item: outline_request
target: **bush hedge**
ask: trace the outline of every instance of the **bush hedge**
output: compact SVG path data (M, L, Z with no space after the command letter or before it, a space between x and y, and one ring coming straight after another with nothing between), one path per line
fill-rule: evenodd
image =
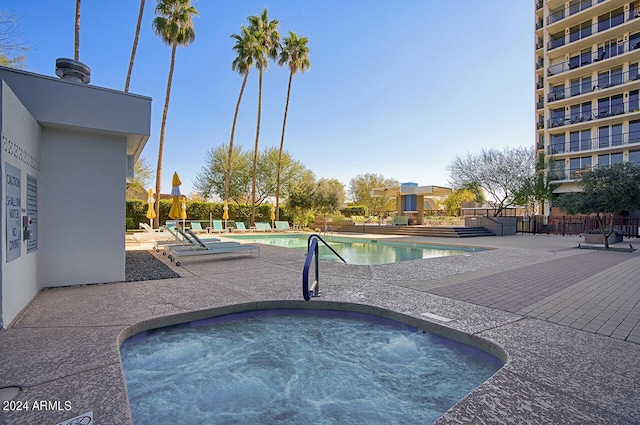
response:
M208 223L210 219L210 213L212 219L221 219L223 212L223 203L219 203L195 201L186 201L187 220L197 220ZM148 206L147 202L140 200L130 200L126 202L126 229L137 229L140 223L148 223L149 219L146 216ZM251 206L242 204L229 204L229 221L241 221L248 225L250 218ZM255 222L270 222L271 205L264 204L256 207L256 211ZM160 200L160 218L159 223L163 224L167 221L172 202L171 200ZM291 215L285 208L280 207L279 219L283 221L292 221ZM158 223L156 218L153 223Z

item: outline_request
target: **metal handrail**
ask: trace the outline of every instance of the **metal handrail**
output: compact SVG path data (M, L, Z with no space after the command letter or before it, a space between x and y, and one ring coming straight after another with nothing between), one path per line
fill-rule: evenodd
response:
M504 236L504 231L503 229L504 225L505 224L492 218L487 215L484 216L484 217L489 220L495 223L500 226L500 235L498 236Z
M309 301L313 297L319 296L319 254L318 240L320 241L327 247L342 261L346 264L346 260L339 254L318 234L311 234L308 239L308 248L302 275L302 290L305 301ZM310 289L309 285L309 272L312 258L315 258L315 280Z

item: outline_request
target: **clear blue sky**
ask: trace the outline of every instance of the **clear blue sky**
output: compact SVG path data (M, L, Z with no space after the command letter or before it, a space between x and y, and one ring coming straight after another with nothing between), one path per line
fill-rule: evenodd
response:
M309 38L311 70L294 76L284 149L320 177L337 179L346 185L354 176L370 172L423 185L448 185L446 167L456 155L491 147L529 146L534 144L533 2L524 0L459 1L413 0L324 0L232 1L192 0L201 15L194 20L196 39L192 45L178 49L166 133L162 181L162 193L170 192L172 171L180 173L183 193L190 193L196 172L203 166L205 151L229 141L232 119L242 78L230 69L234 57L232 33L238 33L246 18L268 7L270 19L279 19L281 35L290 30ZM123 91L139 6L139 0L82 1L80 60L92 68L91 84ZM73 57L75 1L2 0L0 8L21 15L22 40L33 48L28 54L26 70L53 76L57 57ZM147 0L130 91L153 98L151 135L142 155L155 171L163 105L170 60L170 47L162 43L151 28L156 1ZM272 64L264 78L260 147L279 145L289 70ZM235 142L250 150L254 147L257 104L257 72L251 71L238 120Z

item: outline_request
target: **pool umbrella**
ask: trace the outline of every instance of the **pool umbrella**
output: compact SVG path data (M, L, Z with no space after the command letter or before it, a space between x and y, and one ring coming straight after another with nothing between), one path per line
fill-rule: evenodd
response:
M147 218L150 219L150 225L153 229L153 219L156 218L156 214L154 208L155 199L154 198L153 190L150 188L148 191L148 207L146 215Z
M222 218L224 221L224 228L227 229L227 221L229 217L228 209L229 211L229 209L227 201L225 199L223 207L223 213Z
M171 192L172 198L172 206L169 213L169 218L176 220L180 219L182 214L180 203L179 199L181 195L179 186L181 185L181 182L177 173L178 172L174 172L172 179L172 188Z

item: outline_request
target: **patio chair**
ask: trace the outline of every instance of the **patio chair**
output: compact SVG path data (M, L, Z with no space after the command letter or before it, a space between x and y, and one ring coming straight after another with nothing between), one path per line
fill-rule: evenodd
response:
M288 221L275 221L276 230L281 231L287 232L292 231Z
M170 250L169 257L171 261L175 261L176 267L181 265L180 257L202 256L218 256L232 254L252 254L257 252L259 258L260 254L260 249L258 246L249 244L241 244L237 242L224 242L206 243L202 240L194 233L188 230L187 232L191 238L195 240L197 246L193 249L184 249L177 247L175 247Z
M245 232L249 230L249 229L246 228L244 222L236 222L235 225L235 230L233 231L240 232Z
M168 230L177 237L175 241L161 242L153 245L157 253L160 250L160 246L163 246L163 255L167 255L173 248L189 250L198 249L199 244L190 234L179 228L175 228L174 230ZM220 242L220 239L211 237L212 238L201 239L200 243L207 244Z
M216 233L222 233L227 231L228 230L223 228L223 221L221 220L213 220L212 224L214 225L211 227L207 227L207 231L209 232Z
M273 230L271 226L268 222L256 222L254 231L269 232L273 231Z
M196 221L195 222L191 222L191 230L196 233L199 233L206 232L206 229L203 229L200 222Z

